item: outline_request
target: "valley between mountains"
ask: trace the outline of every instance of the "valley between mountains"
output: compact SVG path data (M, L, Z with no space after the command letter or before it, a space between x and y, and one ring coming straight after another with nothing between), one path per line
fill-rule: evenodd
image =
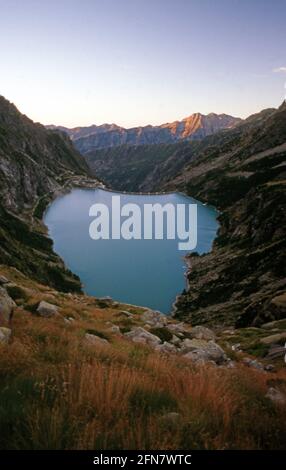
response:
M223 115L196 116L178 123L128 131L114 125L73 130L46 128L23 115L5 97L0 97L0 439L1 449L283 449L286 435L286 379L284 359L286 334L285 225L285 209L286 103L242 120ZM116 190L150 192L181 191L220 209L220 229L211 252L201 257L194 253L188 257L187 289L178 295L173 316L169 317L143 307L120 303L114 299L89 297L82 293L80 279L68 270L54 250L42 221L43 211L55 197L75 187L96 187L104 184Z
M285 101L279 109L267 109L244 120L224 121L216 114L217 124L212 129L216 131L201 139L182 139L177 144L127 145L114 146L110 144L109 148L90 150L83 152L87 162L94 173L105 181L107 185L117 190L150 192L165 191L180 191L218 208L221 212L219 219L220 228L211 253L198 257L193 254L189 258L188 289L177 299L175 316L195 324L258 326L267 321L283 318L286 313L285 306L281 309L272 303L272 299L284 294L286 286L285 273L285 243L286 229L285 225L286 137L286 106ZM86 148L93 134L93 128L89 128L89 133L84 129L73 134L75 145L82 149L82 140L87 139ZM218 122L225 125L221 131ZM79 144L76 135L81 135Z

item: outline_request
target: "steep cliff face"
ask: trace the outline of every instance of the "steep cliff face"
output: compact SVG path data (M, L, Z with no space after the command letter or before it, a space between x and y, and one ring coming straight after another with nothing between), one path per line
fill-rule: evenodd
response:
M80 283L78 278L66 270L60 258L53 253L51 240L45 236L43 227L39 219L45 206L54 195L88 178L89 172L87 165L84 159L73 147L72 143L66 135L46 130L44 126L34 123L18 111L15 106L0 96L0 249L0 263L9 264L42 281L47 282L62 290L80 290Z
M85 175L89 172L87 165L82 157L73 147L69 139L65 134L46 130L44 126L34 123L19 112L15 106L0 96L0 188L1 202L5 208L18 212L31 207L39 197L46 193L61 188L61 180L66 175Z
M128 129L112 124L106 124L99 126L81 127L70 129L59 127L58 130L63 130L70 136L78 150L83 154L99 149L104 149L124 145L133 146L163 144L168 144L186 140L194 140L199 139L217 132L222 129L232 128L242 120L225 114L218 115L213 113L206 115L195 113L181 121L177 121L156 126L147 126ZM48 128L56 129L55 125Z
M284 293L286 288L286 260L285 247L286 225L285 218L286 196L286 108L283 104L277 111L256 116L246 123L226 141L220 139L219 145L206 148L203 154L185 166L176 179L163 184L164 188L181 188L191 195L220 207L222 211L219 218L221 225L212 253L200 257L192 255L189 257L188 288L177 300L175 316L185 318L193 324L202 323L223 324L241 326L253 325L258 326L265 322L286 316L286 305L277 307L274 299Z

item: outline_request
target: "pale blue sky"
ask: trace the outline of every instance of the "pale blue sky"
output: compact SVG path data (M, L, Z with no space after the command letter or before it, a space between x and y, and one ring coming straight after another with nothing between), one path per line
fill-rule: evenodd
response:
M129 127L148 123L157 124L183 118L195 112L223 112L243 117L267 107L278 106L284 99L286 72L272 72L277 68L286 67L286 0L57 0L0 0L0 93L15 103L20 110L36 121L72 126L114 122Z

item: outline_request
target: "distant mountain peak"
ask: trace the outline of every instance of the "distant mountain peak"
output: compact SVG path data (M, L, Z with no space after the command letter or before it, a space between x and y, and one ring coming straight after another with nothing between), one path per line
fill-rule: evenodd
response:
M283 111L286 110L286 99L284 99L282 103L278 109L279 111Z
M211 113L207 115L198 112L190 115L179 121L179 120L169 123L165 123L161 125L152 125L140 126L127 129L114 124L93 125L86 127L76 127L72 129L67 129L62 127L58 127L59 130L63 130L69 135L80 152L84 154L96 149L107 148L124 145L168 144L186 140L195 140L200 139L224 129L233 127L242 121L241 119L225 114L219 114ZM54 129L54 125L48 127Z

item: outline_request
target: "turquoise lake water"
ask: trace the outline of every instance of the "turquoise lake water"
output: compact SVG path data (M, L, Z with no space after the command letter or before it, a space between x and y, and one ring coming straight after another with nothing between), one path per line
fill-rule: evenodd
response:
M150 307L159 310L164 313L169 313L176 296L185 288L185 276L186 266L183 258L187 252L178 250L178 239L148 240L143 239L137 240L93 240L89 234L89 227L94 217L89 216L90 207L96 203L103 203L111 208L112 197L119 194L99 189L74 189L69 193L56 199L48 208L44 217L44 221L54 242L54 249L62 258L65 262L66 266L79 276L83 284L84 291L88 294L100 297L109 296L118 301ZM143 204L147 203L152 204L158 203L164 205L168 203L177 204L197 204L198 224L198 242L195 251L201 254L210 251L218 228L217 212L214 208L177 193L162 195L142 195L120 194L121 204L134 203L141 207L143 212Z

